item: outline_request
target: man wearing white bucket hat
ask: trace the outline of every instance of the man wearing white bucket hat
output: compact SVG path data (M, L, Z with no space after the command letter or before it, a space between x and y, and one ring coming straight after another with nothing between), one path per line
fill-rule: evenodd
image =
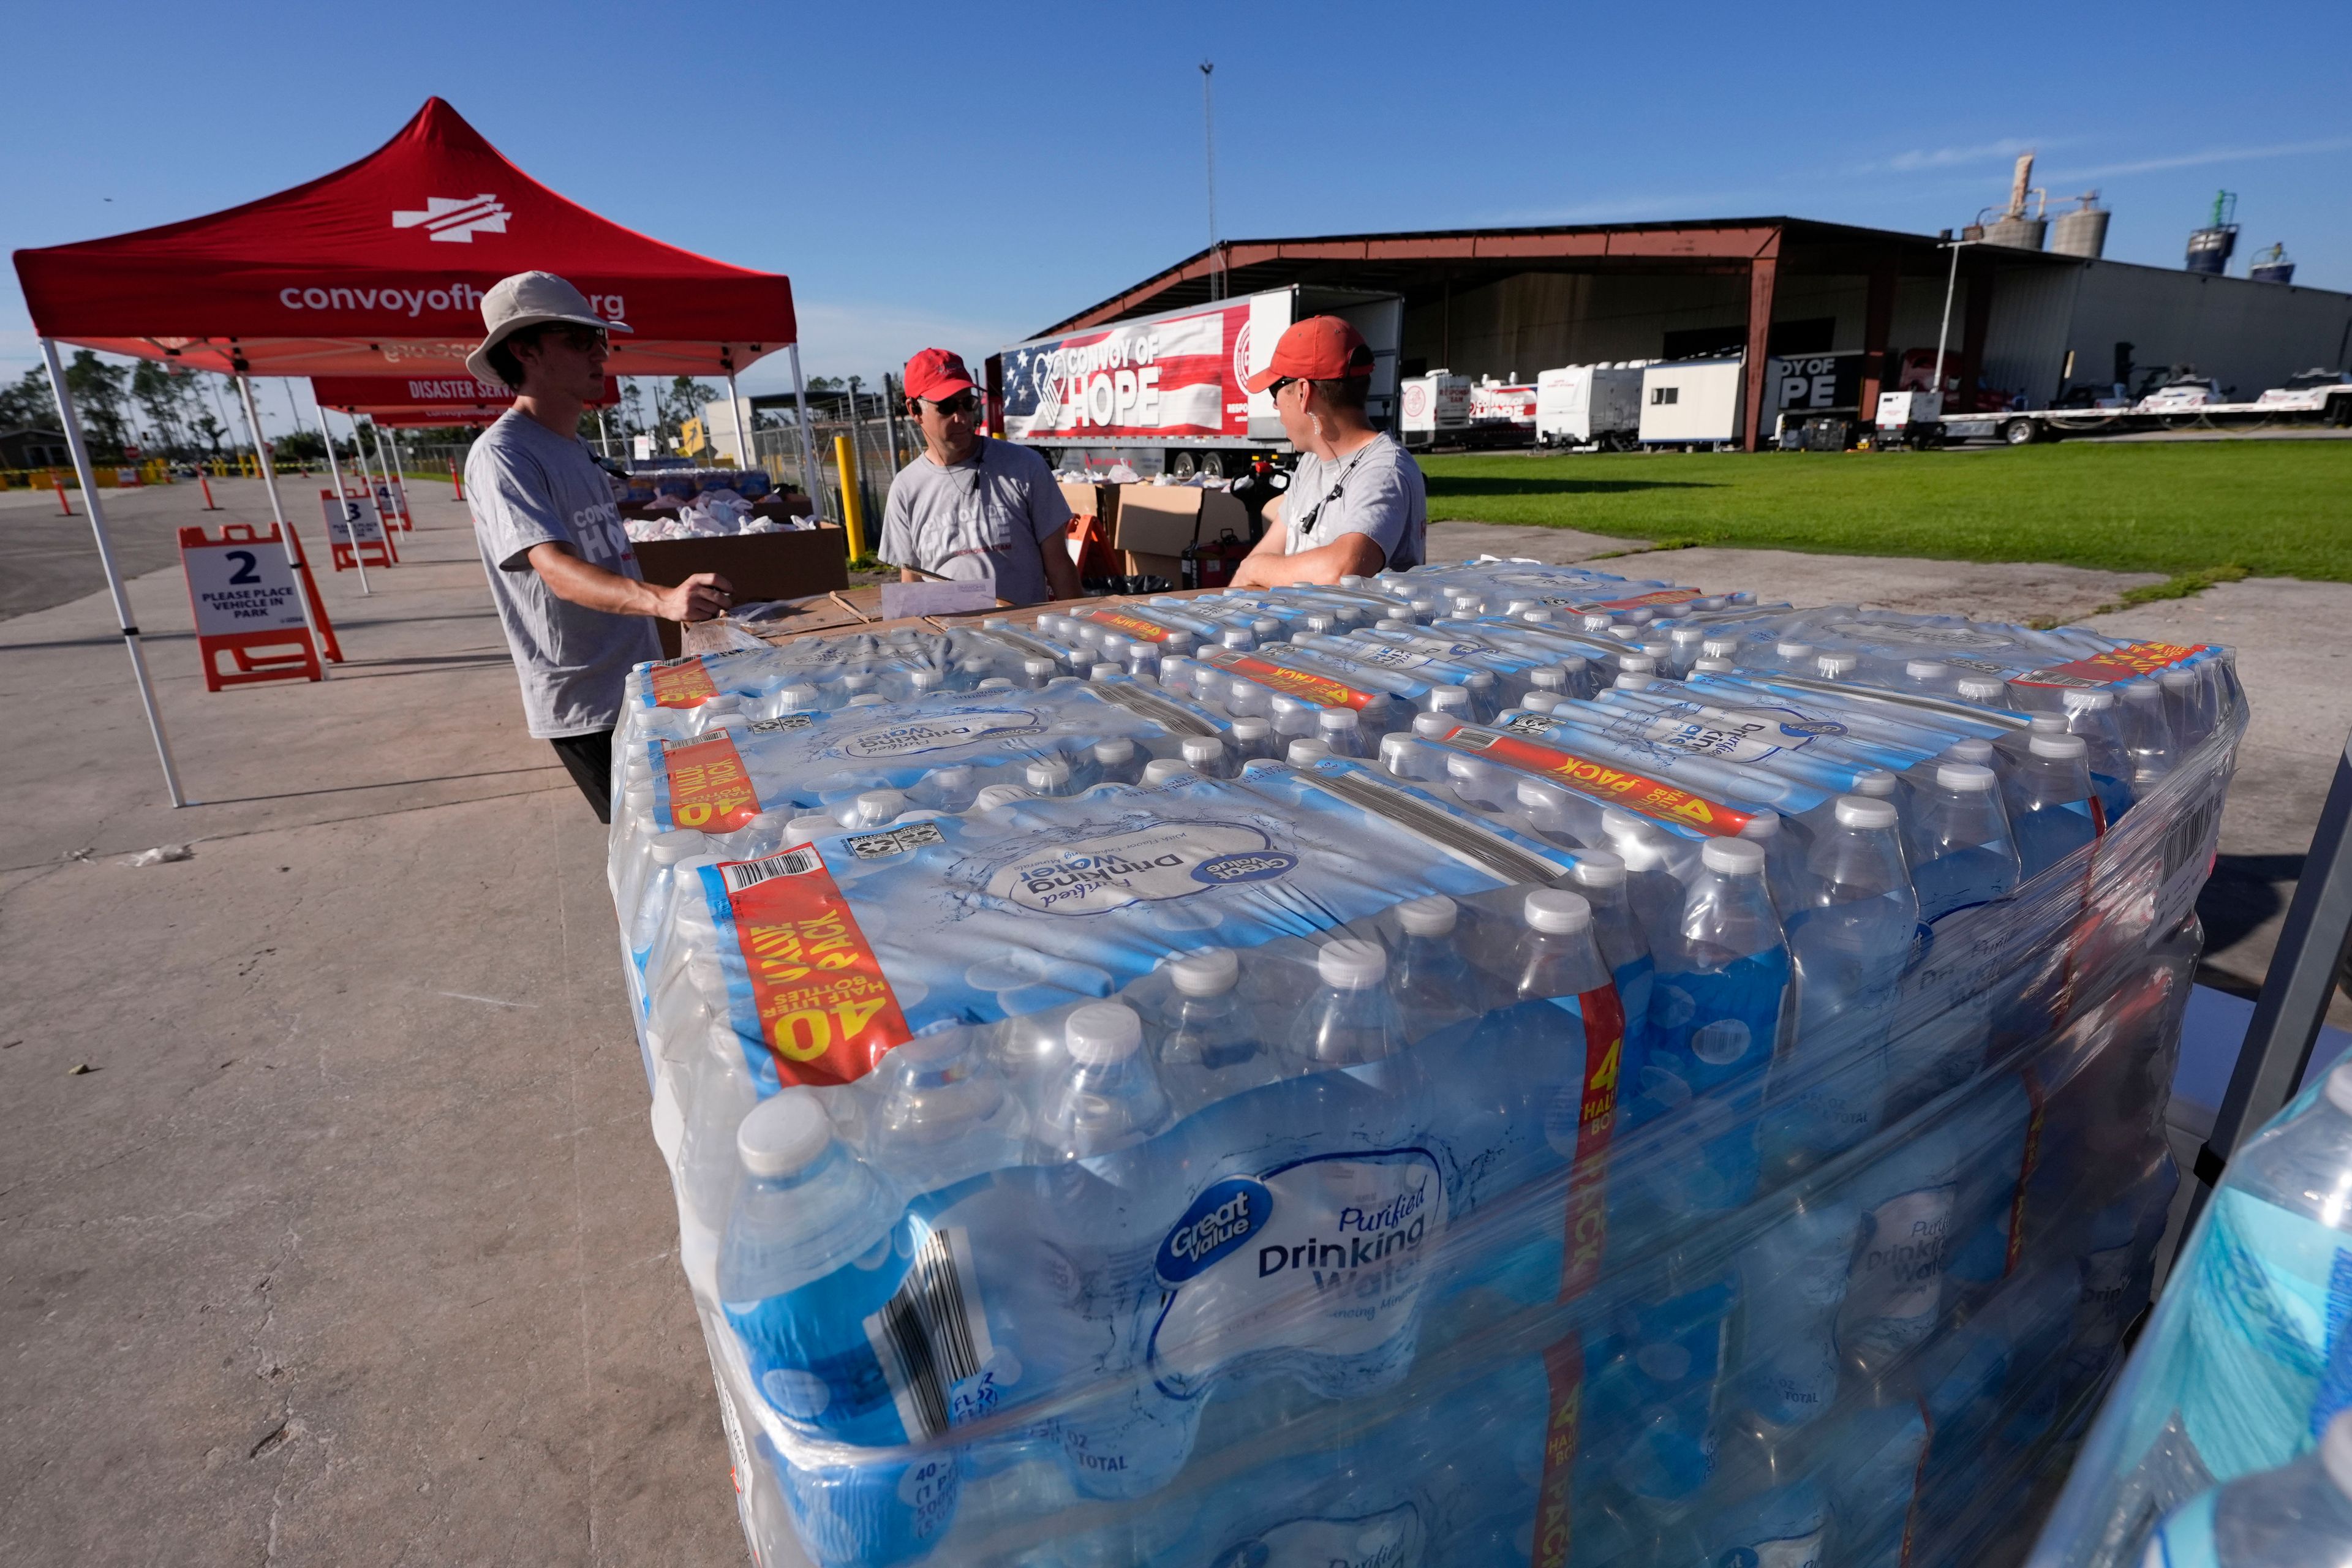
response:
M583 408L602 393L609 331L630 329L601 319L581 291L561 278L536 270L502 279L482 299L487 337L466 363L477 378L515 389L516 405L474 443L465 467L466 497L491 589L519 675L531 735L549 741L602 821L609 820L611 740L631 667L661 655L649 616L686 623L719 615L732 603L730 584L713 574L697 574L673 588L645 584L607 478L576 432Z

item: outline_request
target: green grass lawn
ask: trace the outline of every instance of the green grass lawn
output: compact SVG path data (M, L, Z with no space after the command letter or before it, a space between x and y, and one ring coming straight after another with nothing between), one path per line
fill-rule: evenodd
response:
M2251 574L2352 582L2352 442L2325 440L2157 444L2077 444L1926 453L1439 457L1423 458L1431 519L1563 527L1657 542L2001 562L2043 562L2181 575L2236 567Z

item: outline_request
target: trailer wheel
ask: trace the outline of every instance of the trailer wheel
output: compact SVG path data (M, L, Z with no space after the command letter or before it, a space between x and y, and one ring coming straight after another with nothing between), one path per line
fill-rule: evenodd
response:
M1188 479L1193 477L1197 469L1196 460L1193 453L1189 450L1179 450L1173 457L1169 466L1170 472L1178 479Z
M2022 419L2016 419L2004 423L2000 428L2000 438L2007 444L2013 447L2032 444L2039 438L2039 433L2033 421Z
M1198 471L1202 476L1211 479L1224 478L1224 466L1223 454L1213 449L1201 454Z

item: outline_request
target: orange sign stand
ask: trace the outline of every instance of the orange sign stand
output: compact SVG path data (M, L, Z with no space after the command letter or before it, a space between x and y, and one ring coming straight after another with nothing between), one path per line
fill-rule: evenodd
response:
M320 651L329 662L344 663L344 657L317 585L299 535L289 521L285 526L285 532L303 590L311 611L311 623L317 629L320 644Z
M398 564L397 552L368 492L346 489L339 504L336 491L326 489L319 491L328 524L333 569L338 572L354 569L358 563L388 568Z
M227 523L215 540L201 525L180 528L178 539L208 691L218 692L230 686L281 679L323 680L325 673L302 610L295 571L288 562L275 524L265 532L252 524Z

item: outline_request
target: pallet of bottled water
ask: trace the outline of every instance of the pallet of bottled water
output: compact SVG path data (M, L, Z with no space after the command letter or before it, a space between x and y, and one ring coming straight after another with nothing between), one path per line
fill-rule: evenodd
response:
M2016 1556L2143 1303L2176 1181L2160 1121L2199 931L2193 913L2246 710L2227 651L1843 608L1804 611L1581 570L1492 559L1314 587L1076 605L944 630L866 632L642 667L618 737L610 872L660 1144L678 1192L682 1260L710 1348L746 1531L761 1563L1291 1566L1974 1563Z

